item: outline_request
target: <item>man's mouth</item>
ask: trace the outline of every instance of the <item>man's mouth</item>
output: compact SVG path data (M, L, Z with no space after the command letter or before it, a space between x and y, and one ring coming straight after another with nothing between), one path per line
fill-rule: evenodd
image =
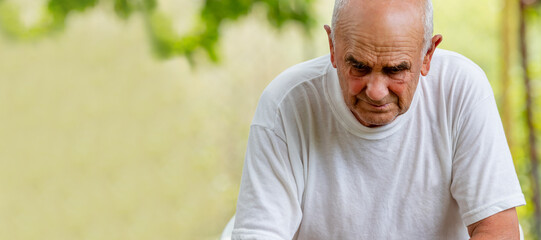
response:
M388 103L386 104L377 104L367 103L371 106L377 108L383 108L389 105Z
M391 103L376 103L366 100L367 99L356 98L354 104L354 106L360 107L365 109L366 111L380 113L387 112L391 106L390 107Z
M362 100L357 102L359 103L363 102L364 108L368 111L377 113L381 113L386 112L389 110L391 103L372 103L368 101L364 101Z

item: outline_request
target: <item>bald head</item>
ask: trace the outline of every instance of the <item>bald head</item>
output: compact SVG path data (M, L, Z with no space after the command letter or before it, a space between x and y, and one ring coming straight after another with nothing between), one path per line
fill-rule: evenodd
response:
M372 22L381 21L396 21L389 23L397 25L413 20L412 28L421 27L423 44L423 54L427 51L430 46L433 32L433 10L431 0L342 0L336 0L332 20L332 27L331 38L334 43L337 30L339 32L341 26L349 25L353 22L359 21L363 24L368 24L368 21Z

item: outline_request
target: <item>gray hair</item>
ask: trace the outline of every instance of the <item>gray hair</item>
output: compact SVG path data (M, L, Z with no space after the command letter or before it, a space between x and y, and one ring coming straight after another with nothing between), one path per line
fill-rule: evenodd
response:
M424 39L422 55L426 54L431 45L431 41L433 33L433 8L431 0L425 0L423 20L424 24ZM331 28L332 28L331 33L331 37L333 44L335 41L335 31L338 19L340 18L341 11L347 4L351 0L335 0L335 3L332 17Z

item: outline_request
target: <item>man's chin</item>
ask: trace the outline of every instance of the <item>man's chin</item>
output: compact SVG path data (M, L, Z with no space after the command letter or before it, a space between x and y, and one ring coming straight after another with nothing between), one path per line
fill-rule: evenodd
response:
M371 128L380 127L389 124L395 120L397 115L390 112L386 113L373 113L367 114L368 116L366 116L360 117L356 115L357 120L363 125ZM375 116L370 116L371 115L377 115Z

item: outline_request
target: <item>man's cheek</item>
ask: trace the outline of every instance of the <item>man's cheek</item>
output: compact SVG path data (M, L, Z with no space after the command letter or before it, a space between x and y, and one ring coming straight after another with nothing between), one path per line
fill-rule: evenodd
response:
M350 78L349 83L349 93L352 95L356 95L360 93L364 87L363 81L359 80L351 80Z

